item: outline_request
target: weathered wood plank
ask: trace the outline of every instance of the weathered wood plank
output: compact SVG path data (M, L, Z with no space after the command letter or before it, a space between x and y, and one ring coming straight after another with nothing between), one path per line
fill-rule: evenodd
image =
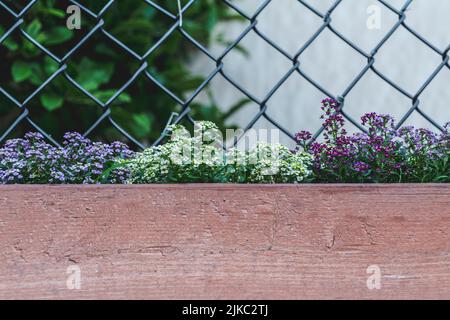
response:
M0 186L0 299L30 298L175 299L271 299L362 298L367 299L450 298L450 185L319 185L275 186L235 185L151 185L147 186ZM81 289L67 289L67 267L75 264L81 269ZM371 264L379 266L381 273L381 289L368 290L366 282L369 275L366 271Z

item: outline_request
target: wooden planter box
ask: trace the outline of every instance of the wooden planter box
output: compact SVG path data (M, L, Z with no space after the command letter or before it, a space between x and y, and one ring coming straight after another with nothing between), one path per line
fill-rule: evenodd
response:
M190 185L148 185L144 186L0 186L0 298L115 299L309 299L361 298L365 299L450 298L450 185ZM75 273L81 289L70 285ZM381 287L377 289L377 278Z

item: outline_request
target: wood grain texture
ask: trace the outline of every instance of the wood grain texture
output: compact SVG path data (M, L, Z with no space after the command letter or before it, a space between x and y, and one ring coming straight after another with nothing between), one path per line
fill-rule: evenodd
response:
M150 185L146 186L0 186L0 299L11 299L241 299L446 299L450 299L450 185L284 185L268 186L242 185ZM81 290L68 290L66 268L74 264L81 268ZM366 283L369 276L366 272L369 265L378 265L381 270L381 290L368 290Z

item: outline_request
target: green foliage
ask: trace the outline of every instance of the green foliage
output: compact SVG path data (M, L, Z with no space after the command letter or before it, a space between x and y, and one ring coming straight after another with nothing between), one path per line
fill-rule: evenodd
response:
M109 101L142 64L98 31L66 61L68 75L102 103ZM29 102L30 117L40 126L55 137L59 137L68 130L85 131L105 112L97 103L72 85L61 73L38 95ZM141 74L132 86L119 96L111 106L112 117L120 126L143 142L152 142L159 136L172 112L178 112L182 109L165 93L148 79ZM1 75L0 84L19 101L23 101L61 67L56 62L28 40L19 32L14 32L0 45ZM141 0L116 1L103 15L104 29L141 56L165 35L174 22ZM74 48L98 23L87 14L82 14L82 30L68 30L66 25L68 1L44 0L37 2L24 16L25 21L20 28L56 56L62 58ZM182 37L176 30L163 44L145 59L149 66L147 71L180 98L185 99L204 82L204 78L192 74L188 68L189 61L199 50ZM211 32L218 22L236 18L221 1L196 1L183 16L183 29L199 42L206 46L212 41ZM216 102L211 99L207 104L193 102L192 106L192 117L216 122L222 129L228 117L248 101L244 100L229 108L233 112L223 113ZM0 127L2 131L13 122L20 111L0 93ZM119 139L123 137L108 123L104 123L94 132L95 138ZM99 12L108 1L80 1L93 12ZM155 2L173 14L177 13L176 0L162 0ZM6 4L18 12L26 5L26 1L6 1ZM0 37L14 22L12 18L3 20L4 13L0 25ZM20 136L30 129L24 124L14 132Z

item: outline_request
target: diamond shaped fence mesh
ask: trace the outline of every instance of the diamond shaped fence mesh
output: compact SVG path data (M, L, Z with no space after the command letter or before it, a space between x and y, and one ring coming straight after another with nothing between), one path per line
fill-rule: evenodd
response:
M197 0L186 1L179 9L179 14L173 14L154 1L148 0L143 1L171 21L171 26L164 32L164 36L143 54L139 54L116 37L106 28L103 17L116 0L111 0L96 14L80 2L71 0L70 3L79 7L82 13L95 20L95 25L81 40L62 57L56 55L29 34L24 28L24 18L39 0L32 0L17 13L6 1L0 0L0 5L5 13L0 14L0 19L4 19L3 15L8 15L15 22L0 37L0 45L14 32L18 32L30 42L58 64L58 68L25 99L21 102L0 85L0 93L13 103L21 114L5 127L0 127L0 144L12 133L21 122L26 122L58 146L57 141L34 121L30 114L29 104L57 77L62 76L83 95L101 107L102 113L83 134L88 137L100 124L105 122L116 129L139 148L146 147L117 123L111 113L111 104L142 75L162 90L180 106L182 111L169 121L174 124L186 120L193 123L197 120L192 116L191 107L194 100L215 77L222 77L249 99L258 105L259 109L248 122L244 131L248 131L259 119L264 118L294 140L293 132L289 132L282 124L274 120L268 113L268 103L272 97L286 82L294 74L298 74L326 96L333 98L340 102L343 116L361 130L365 130L358 122L347 113L345 107L347 97L367 72L371 72L408 99L411 103L410 107L397 124L399 128L414 113L418 113L439 130L444 130L436 120L429 116L421 106L420 98L425 89L433 82L440 72L449 72L450 67L449 60L450 43L446 48L438 48L407 24L407 11L415 0L406 0L403 6L398 9L385 0L378 0L379 4L396 15L399 19L370 52L364 50L341 33L332 23L333 12L346 0L336 0L324 13L314 7L314 0L298 0L298 5L303 7L322 21L321 27L292 55L288 53L274 40L264 34L258 27L258 18L273 0L264 0L251 16L241 10L236 1L220 0L233 11L238 14L247 22L247 26L239 36L219 55L215 55L187 32L183 24L183 15L189 11L191 7ZM123 55L131 56L141 65L107 102L102 102L79 84L67 71L67 63L79 53L79 49L96 34L102 34L122 49ZM151 66L146 60L153 52L157 51L174 32L179 32L187 41L198 49L214 63L215 68L201 85L186 99L182 99L171 91L168 86L160 81L149 72ZM224 59L231 51L238 50L239 43L252 31L280 54L292 62L292 66L276 83L262 99L255 97L224 70ZM402 28L415 37L442 60L423 83L417 92L408 92L378 69L375 64L380 50L389 39ZM343 92L332 92L320 84L302 69L301 56L325 30L329 30L367 61L365 65L348 85ZM324 131L322 126L315 131L314 140ZM163 132L160 138L152 143L156 145L164 140ZM275 5L284 5L280 1Z

